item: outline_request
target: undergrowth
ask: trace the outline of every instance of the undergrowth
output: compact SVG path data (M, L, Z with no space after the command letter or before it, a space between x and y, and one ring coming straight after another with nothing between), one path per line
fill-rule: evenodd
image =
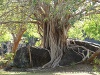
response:
M95 58L93 62L94 63L93 67L93 71L96 72L98 72L100 74L99 70L100 66L100 59L99 58Z
M15 54L11 53L7 53L0 56L0 68L3 68L9 64L13 62L13 55Z

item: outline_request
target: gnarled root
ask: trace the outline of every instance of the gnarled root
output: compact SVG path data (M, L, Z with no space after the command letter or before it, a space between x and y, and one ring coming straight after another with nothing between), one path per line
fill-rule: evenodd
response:
M99 54L100 56L100 45L95 44L83 41L78 40L80 41L76 40L70 40L70 47L69 45L68 49L72 48L72 50L83 58L82 61L81 61L77 63L82 63L86 62L87 63L91 63ZM78 50L78 48L82 48L80 49ZM77 50L75 49L76 47L77 49Z
M51 61L44 65L42 68L50 67L53 68L59 65L59 61L60 62L63 55L63 50L58 46L53 42L55 41L52 41L51 48L51 54L50 52L51 56Z

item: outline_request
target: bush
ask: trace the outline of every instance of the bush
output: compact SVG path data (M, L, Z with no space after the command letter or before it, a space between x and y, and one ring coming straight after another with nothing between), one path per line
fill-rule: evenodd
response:
M2 68L6 66L12 62L13 62L13 59L14 53L9 53L5 54L2 58L1 56L0 64L0 68Z
M100 63L100 59L96 58L95 57L93 64L94 62L93 71L98 72L100 73L99 71Z

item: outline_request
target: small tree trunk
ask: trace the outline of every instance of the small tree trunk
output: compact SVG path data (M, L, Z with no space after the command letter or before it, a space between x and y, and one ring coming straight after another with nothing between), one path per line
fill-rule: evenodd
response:
M88 60L89 64L90 63L99 55L100 55L100 49L98 50L93 54L91 56Z
M8 41L7 44L7 52L10 53L12 49L12 45L10 41Z
M12 52L15 53L17 49L19 43L23 34L26 30L26 29L21 30L20 28L20 30L16 36L13 35L14 43L13 42Z

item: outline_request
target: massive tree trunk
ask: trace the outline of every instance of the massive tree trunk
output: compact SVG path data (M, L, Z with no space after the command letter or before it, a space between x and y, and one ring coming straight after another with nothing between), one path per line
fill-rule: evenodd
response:
M26 30L27 29L20 29L18 33L15 35L12 33L13 39L14 40L13 43L12 52L15 53L17 49L19 43L23 34Z
M34 12L34 16L36 17L40 24L38 26L39 32L42 34L43 38L43 47L49 49L50 51L51 61L44 65L43 68L46 67L57 67L55 66L59 65L59 63L61 59L63 54L63 50L64 50L67 44L66 43L67 36L66 36L68 31L70 27L70 25L68 21L70 17L70 15L65 13L67 11L61 8L65 8L66 6L62 4L64 2L62 1L60 2L55 3L54 7L49 7L51 6L47 4L43 2L44 3L38 2L34 10L37 10ZM59 5L60 6L62 6L58 8L60 9L57 9ZM60 12L57 12L58 11ZM53 14L54 13L56 14Z
M69 24L66 28L63 26L59 28L58 29L59 24L57 20L56 21L52 20L50 21L52 22L44 23L43 30L44 28L44 34L43 32L44 36L44 39L43 37L44 45L43 43L44 48L49 48L50 49L51 61L44 65L43 68L46 67L53 67L53 68L57 66L58 66L63 54L63 52L67 44L66 40L67 38L67 36L66 35L70 27L70 26Z

